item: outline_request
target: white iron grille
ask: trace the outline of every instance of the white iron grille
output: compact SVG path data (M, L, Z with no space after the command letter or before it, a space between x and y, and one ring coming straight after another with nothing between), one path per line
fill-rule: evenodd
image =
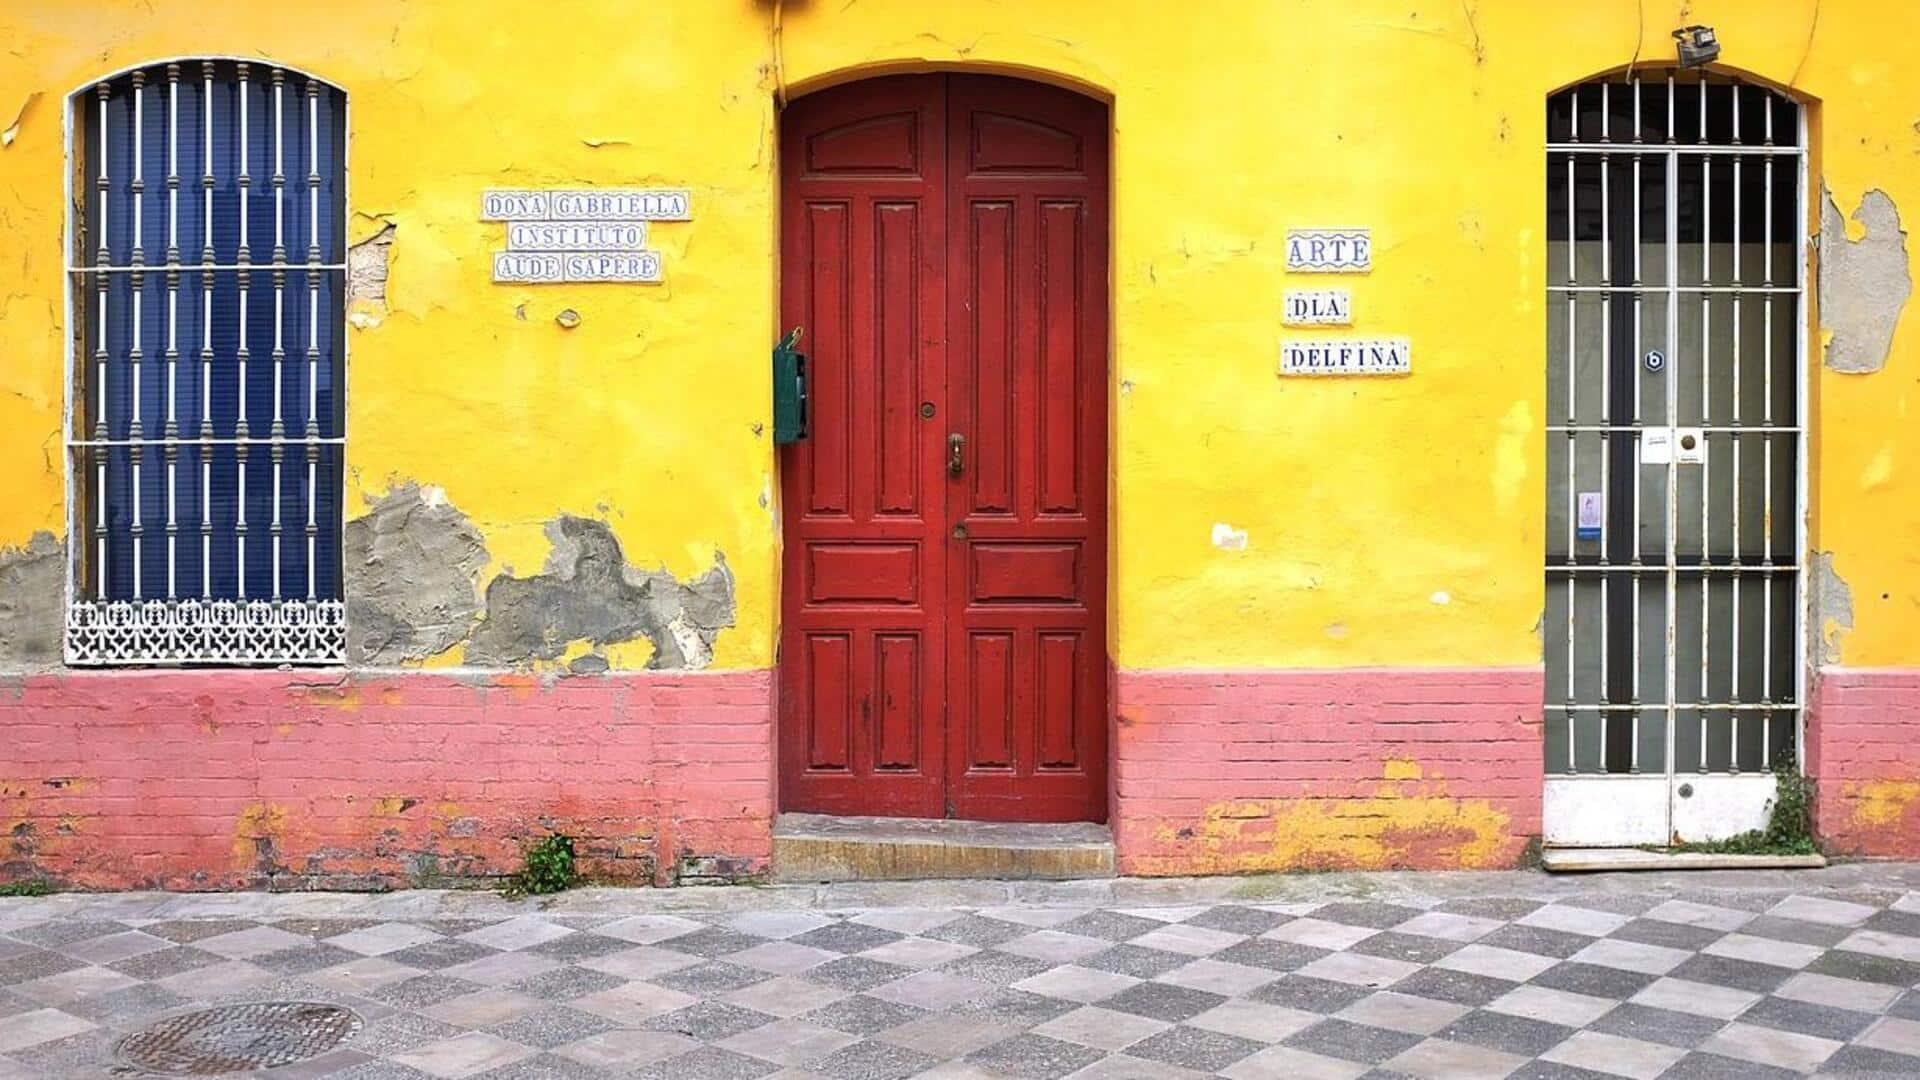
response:
M1803 385L1805 166L1800 109L1773 91L1720 78L1669 73L1589 83L1556 95L1549 107L1549 355L1546 770L1551 777L1730 776L1762 773L1797 755L1800 734Z
M344 366L343 322L344 96L310 77L245 61L205 60L135 69L76 95L69 140L86 193L74 201L69 292L76 334L67 439L75 557L68 616L66 659L73 664L340 662L346 645L339 568ZM269 232L267 259L257 257Z

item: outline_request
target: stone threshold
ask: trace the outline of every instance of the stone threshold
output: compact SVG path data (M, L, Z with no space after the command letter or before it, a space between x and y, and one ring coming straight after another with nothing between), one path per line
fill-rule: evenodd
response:
M1052 881L1110 878L1115 874L1115 849L1110 828L1092 823L1041 824L784 813L776 819L773 831L773 875L781 883L824 883L865 881L986 879Z
M1586 873L1620 871L1817 869L1828 866L1826 858L1820 854L1802 855L1733 854L1628 848L1546 848L1542 854L1542 869L1552 873Z

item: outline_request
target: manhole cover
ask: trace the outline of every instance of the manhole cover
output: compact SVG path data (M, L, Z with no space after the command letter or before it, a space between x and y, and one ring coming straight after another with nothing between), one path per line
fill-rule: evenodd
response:
M171 1017L127 1037L118 1046L119 1055L127 1064L153 1072L177 1075L211 1075L284 1065L318 1056L352 1037L362 1027L362 1019L349 1009L331 1004L282 1001L223 1006Z

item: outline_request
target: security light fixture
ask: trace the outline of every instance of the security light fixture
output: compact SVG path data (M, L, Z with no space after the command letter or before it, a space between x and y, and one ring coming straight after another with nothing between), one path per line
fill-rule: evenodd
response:
M1683 69L1704 66L1718 58L1720 50L1714 30L1710 27L1702 25L1691 25L1671 32L1677 43L1679 64Z

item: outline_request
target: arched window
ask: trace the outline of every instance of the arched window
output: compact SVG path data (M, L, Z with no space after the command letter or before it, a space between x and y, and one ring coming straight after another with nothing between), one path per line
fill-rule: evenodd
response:
M345 96L340 90L301 73L259 62L195 59L152 65L119 74L73 96L70 261L71 386L67 435L73 573L65 653L72 664L140 664L338 662L345 652L340 563L344 362Z
M1655 70L1621 74L1558 91L1546 102L1547 388L1546 834L1549 844L1626 845L1719 839L1763 824L1775 769L1795 766L1800 742L1805 385L1807 189L1804 112L1785 94L1719 73Z

